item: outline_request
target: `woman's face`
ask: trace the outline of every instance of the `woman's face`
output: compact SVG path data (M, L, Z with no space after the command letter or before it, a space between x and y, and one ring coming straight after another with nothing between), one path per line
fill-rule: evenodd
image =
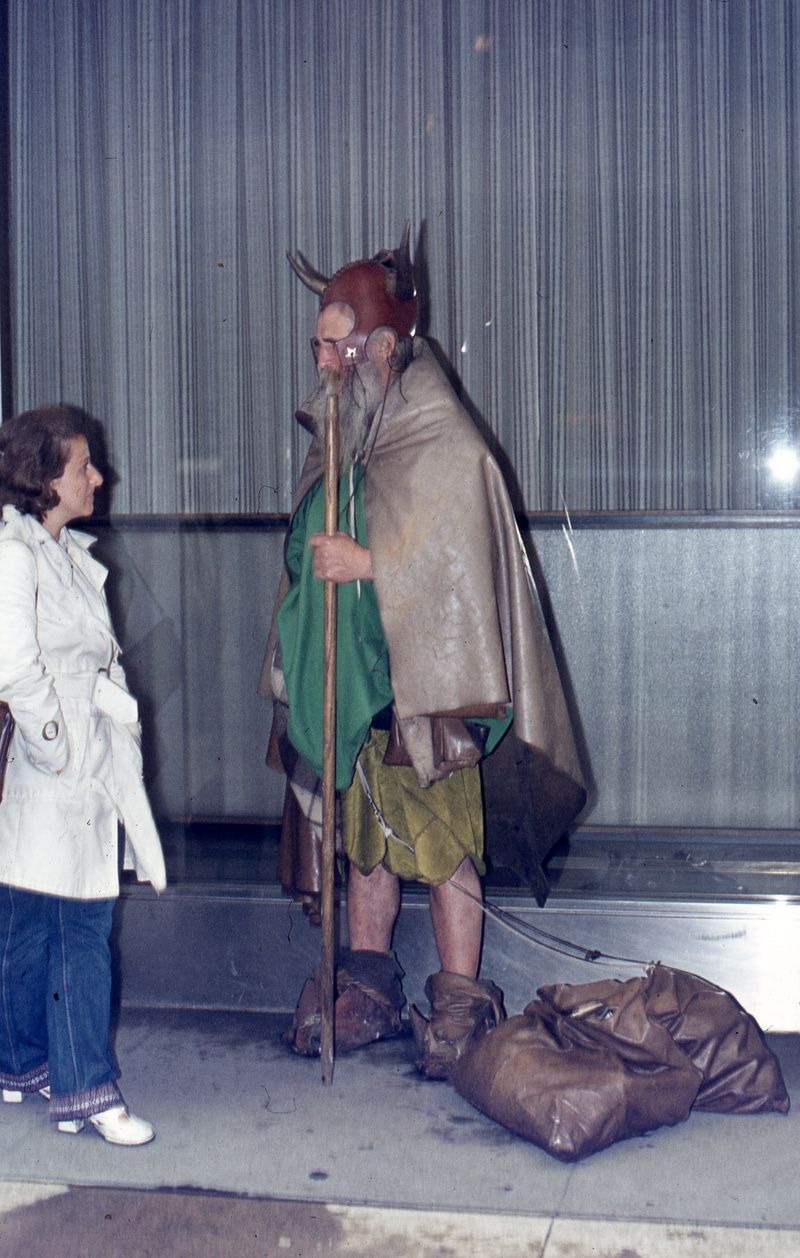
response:
M44 524L53 535L57 536L63 526L77 518L90 517L93 511L95 490L103 484L103 477L91 462L87 440L82 437L72 437L69 442L69 457L61 475L51 482L51 486L58 496L59 502L44 515Z

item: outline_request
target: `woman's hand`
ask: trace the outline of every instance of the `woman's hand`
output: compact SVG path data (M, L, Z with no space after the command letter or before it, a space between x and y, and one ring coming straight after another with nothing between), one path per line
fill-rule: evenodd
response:
M347 534L340 532L330 536L322 533L313 534L308 541L313 553L313 570L316 577L339 584L360 580L372 580L371 556L369 550L358 543Z

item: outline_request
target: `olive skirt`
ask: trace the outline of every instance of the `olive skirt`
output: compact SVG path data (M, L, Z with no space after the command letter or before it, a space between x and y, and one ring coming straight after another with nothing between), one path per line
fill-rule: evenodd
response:
M341 795L342 836L345 855L366 875L380 864L399 878L436 885L448 880L468 856L480 875L484 875L484 832L481 781L478 767L463 769L423 789L410 766L386 766L383 762L389 732L373 728L360 754L353 782Z

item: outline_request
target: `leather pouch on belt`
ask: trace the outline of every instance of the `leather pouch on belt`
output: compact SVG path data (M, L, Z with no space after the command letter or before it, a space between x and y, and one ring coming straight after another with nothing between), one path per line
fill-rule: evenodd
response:
M430 717L434 767L438 773L476 766L482 757L488 731L482 726L467 722L456 716L434 715ZM404 745L400 724L393 712L388 745L384 758L384 764L391 766L410 766L412 762Z
M98 710L123 724L130 724L138 721L138 704L136 700L130 693L113 681L104 673L98 673L93 694L93 701Z

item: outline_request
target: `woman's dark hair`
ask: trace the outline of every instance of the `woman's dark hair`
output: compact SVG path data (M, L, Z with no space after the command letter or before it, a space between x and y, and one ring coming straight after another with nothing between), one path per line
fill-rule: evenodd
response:
M23 514L31 514L41 521L46 513L59 503L58 496L50 483L61 476L69 459L69 442L76 437L87 435L79 413L64 405L49 405L28 411L5 421L0 426L0 505L12 504Z

